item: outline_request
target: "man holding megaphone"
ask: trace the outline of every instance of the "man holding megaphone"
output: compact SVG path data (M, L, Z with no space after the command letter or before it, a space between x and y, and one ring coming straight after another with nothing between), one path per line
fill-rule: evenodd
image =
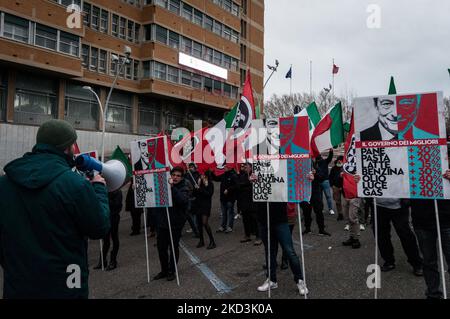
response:
M61 120L50 120L41 125L37 132L36 143L31 152L9 163L4 169L6 175L0 178L0 263L4 271L4 298L88 298L88 290L87 237L94 239L102 238L109 232L110 226L107 190L105 186L105 180L101 175L97 175L88 180L72 170L75 165L74 156L74 144L77 138L76 132L70 124Z

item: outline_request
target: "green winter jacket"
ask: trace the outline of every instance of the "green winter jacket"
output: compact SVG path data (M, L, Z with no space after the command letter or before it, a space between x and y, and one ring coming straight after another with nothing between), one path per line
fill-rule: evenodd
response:
M92 184L84 178L71 170L70 161L64 153L49 145L37 144L31 152L9 163L4 169L6 175L0 178L0 263L4 272L4 281L3 298L88 298L88 290L87 237L94 239L101 239L109 232L110 224L107 191L104 185L99 183ZM81 276L80 286L78 289L76 277L77 265Z

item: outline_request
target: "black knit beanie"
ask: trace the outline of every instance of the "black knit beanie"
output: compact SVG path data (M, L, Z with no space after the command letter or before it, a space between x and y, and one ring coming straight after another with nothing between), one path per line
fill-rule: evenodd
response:
M63 120L52 119L52 120L47 121L40 126L37 133L36 140L36 144L48 144L53 146L62 151L63 151L68 147L75 143L77 139L77 135L75 130L71 124Z

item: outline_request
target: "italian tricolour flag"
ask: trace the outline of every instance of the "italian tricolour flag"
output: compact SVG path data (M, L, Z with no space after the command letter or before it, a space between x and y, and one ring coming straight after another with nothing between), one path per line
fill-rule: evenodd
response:
M310 105L305 108L299 113L295 116L307 116L309 119L309 135L310 141L312 136L312 135L316 127L320 121L321 120L321 116L317 108L316 102L312 102Z
M329 149L335 147L344 142L344 134L342 114L342 106L340 102L339 102L325 114L321 121L317 125L311 137L311 149L313 157L317 157L320 153Z

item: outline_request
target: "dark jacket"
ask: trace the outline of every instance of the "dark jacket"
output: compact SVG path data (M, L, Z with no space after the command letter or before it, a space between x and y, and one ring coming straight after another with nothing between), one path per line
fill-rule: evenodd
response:
M435 208L434 200L410 199L412 221L414 228L419 229L431 230L436 229L436 225ZM438 200L439 221L440 223L441 229L446 228L450 228L450 200Z
M226 172L220 176L214 176L213 174L213 179L217 181L220 181L220 201L225 202L234 202L236 199L236 193L238 185L238 177L237 173L233 170L231 170ZM223 194L225 190L229 190L228 191L227 195Z
M255 206L253 202L253 198L252 183L250 182L248 174L245 172L241 172L238 177L237 198L237 204L241 211L249 211L254 210Z
M171 189L173 206L169 207L169 211L170 221L172 229L179 229L183 228L187 218L187 210L189 199L189 189L187 184L188 182L183 179L178 184L174 184ZM164 209L158 208L158 228L165 229L169 229L169 224L167 218L167 213L165 207Z
M108 193L109 207L111 216L116 215L120 215L123 205L122 201L123 201L122 191L120 189L113 192Z
M64 153L49 145L39 144L34 147L32 152L9 163L5 168L6 176L0 177L0 262L4 271L4 298L88 298L88 273L87 238L100 239L108 234L110 227L108 201L106 187L98 183L92 184L83 177L71 170L67 157ZM81 288L68 289L66 281L72 273L67 271L69 265L79 265L81 272Z
M141 208L136 208L135 205L135 197L134 193L133 184L131 183L127 192L125 203L125 210L130 212L138 214L139 213L143 214L143 209Z
M322 182L328 179L329 179L329 169L328 167L331 162L333 158L333 150L331 149L327 158L316 161L315 165L316 173L316 177L320 183L321 182Z
M333 166L330 172L329 178L330 182L330 185L333 186L340 188L344 187L343 186L343 178L341 175L342 171L343 173L343 168L341 167L337 167L336 165L334 166Z
M269 202L269 208L270 224L275 225L281 223L288 223L287 212L287 203L283 202ZM257 218L259 223L265 226L267 225L267 202L257 202L255 206L257 210Z
M208 186L206 186L202 183L200 183L199 188L200 189L194 189L194 195L195 199L193 208L194 212L198 215L210 215L212 204L212 197L214 193L214 185L212 180L208 181Z

